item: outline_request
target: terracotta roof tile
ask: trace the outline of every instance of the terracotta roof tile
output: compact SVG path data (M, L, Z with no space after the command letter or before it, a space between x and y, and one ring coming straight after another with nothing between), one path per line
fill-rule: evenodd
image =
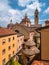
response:
M39 61L35 60L31 65L49 65L49 62L43 61Z
M37 30L35 31L40 30L44 29L49 28L49 25L41 27L40 27L36 29Z
M12 34L16 34L16 32L15 32L10 29L4 28L0 28L0 36L3 36Z

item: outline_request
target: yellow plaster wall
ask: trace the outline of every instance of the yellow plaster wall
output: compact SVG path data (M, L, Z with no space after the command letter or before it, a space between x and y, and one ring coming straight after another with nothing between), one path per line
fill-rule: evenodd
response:
M17 35L10 35L12 36L1 37L0 40L0 65L2 65L2 61L5 57L6 59L6 63L9 59L8 58L8 56L10 53L12 58L13 54L13 51L15 51L14 55L15 53L16 55L18 43L17 40ZM6 49L6 51L4 55L2 54L2 50L5 49ZM2 40L5 39L6 41L6 43L2 44ZM8 38L11 38L11 41L9 42L8 43ZM11 49L9 50L8 51L8 46L11 46ZM14 47L11 45L15 44L15 46ZM14 36L14 41L13 39Z

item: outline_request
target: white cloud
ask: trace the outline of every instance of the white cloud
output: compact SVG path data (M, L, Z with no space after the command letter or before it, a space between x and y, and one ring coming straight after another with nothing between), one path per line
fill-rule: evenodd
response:
M28 7L32 7L30 8L35 9L36 7L40 10L38 11L42 10L38 7L45 6L45 3L40 3L39 0L18 0L18 5L23 7L27 6L26 7L31 3L33 3Z
M41 12L41 8L46 5L44 4L46 3L41 3L37 0L36 0L31 3L33 4L30 4L26 5L26 9L25 9L22 11L24 14L27 13L28 17L33 17L34 16L34 12L36 8L37 8L39 12Z
M44 13L49 14L49 6L44 12Z
M26 6L30 9L35 10L37 8L39 12L41 11L41 7L46 5L44 4L46 3L40 3L39 1L35 1L31 4Z
M9 12L12 16L11 15L11 19L13 19L13 22L20 22L23 16L22 11L15 9L17 10L11 9L10 8Z
M25 9L21 12L25 15L26 12L28 16L29 17L31 22L34 23L34 12L36 8L37 8L40 13L42 9L41 9L44 5L45 7L45 3L42 3L37 0L32 0L32 2L31 4L26 4L26 9ZM24 1L25 0L23 0L23 1ZM30 1L31 1L31 0L30 0Z
M16 14L16 10L12 9L10 9L9 12L10 14L15 15Z
M4 0L4 1L0 0L0 25L4 26L5 23L6 23L6 26L10 22L10 19L12 19L14 24L15 22L19 22L21 18L21 15L22 15L21 12L19 10L15 10L11 8L8 4L8 0ZM1 24L1 23L3 23ZM2 24L3 24L3 25Z
M11 18L13 21L13 23L20 22L24 16L26 12L28 16L32 22L34 21L33 18L30 18L34 16L34 11L36 8L37 7L40 13L41 9L41 7L45 4L43 3L39 3L39 1L37 0L18 0L18 4L21 6L25 7L26 5L26 9L21 10L21 11L17 9L16 10L11 8L8 3L10 2L7 0L0 0L0 24L2 21L3 25L5 23L6 23L6 26L10 21ZM28 3L33 2L30 4ZM4 23L3 23L3 22L4 22Z
M31 0L18 0L18 4L23 7L24 7L29 4Z
M2 0L4 1L0 0L0 11L6 10L6 11L11 7L7 4L9 3L8 0Z
M5 26L6 26L9 21L8 21L10 18L10 13L9 15L8 11L10 8L10 6L8 6L8 0L0 0L0 25Z
M28 5L29 3L37 1L36 2L39 0L18 0L18 2L19 6L20 6L24 7Z

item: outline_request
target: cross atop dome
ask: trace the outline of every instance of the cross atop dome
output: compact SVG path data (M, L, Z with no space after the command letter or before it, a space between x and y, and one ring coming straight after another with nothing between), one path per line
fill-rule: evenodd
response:
M10 23L12 23L12 19L11 18Z
M15 25L12 23L12 19L11 19L9 24L7 26L7 28L13 29L11 28Z
M27 18L27 13L25 13L25 18Z

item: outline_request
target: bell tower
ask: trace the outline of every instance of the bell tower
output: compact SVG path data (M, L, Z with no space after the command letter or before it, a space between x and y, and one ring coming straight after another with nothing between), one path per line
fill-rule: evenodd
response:
M35 25L38 25L38 15L39 13L37 7L34 14L34 19Z

